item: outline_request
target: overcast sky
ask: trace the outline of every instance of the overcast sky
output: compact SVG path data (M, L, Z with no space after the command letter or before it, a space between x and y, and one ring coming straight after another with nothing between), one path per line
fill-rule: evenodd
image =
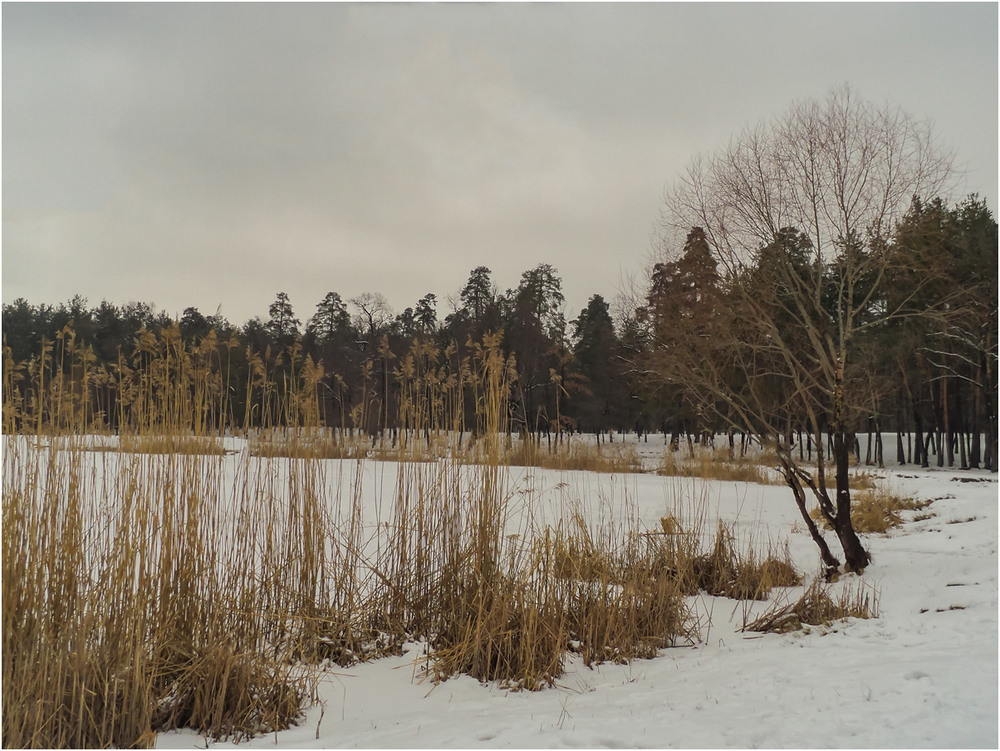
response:
M278 291L286 291L303 324L326 293L383 292L397 313L433 291L441 318L475 266L487 265L501 290L516 286L523 270L550 262L562 276L567 318L574 318L593 293L614 299L624 278L641 272L649 260L663 192L696 154L714 152L746 124L781 116L795 99L822 99L833 87L849 82L863 98L897 104L916 118L929 118L968 176L963 192L978 192L997 211L998 4L338 4L2 4L3 302L58 303L80 293L91 303L145 301L175 316L189 305L239 324L266 313Z

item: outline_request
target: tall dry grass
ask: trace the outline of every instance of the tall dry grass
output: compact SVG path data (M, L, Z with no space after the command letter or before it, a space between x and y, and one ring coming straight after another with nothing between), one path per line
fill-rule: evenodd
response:
M753 524L740 540L735 524L729 524L711 516L713 486L709 483L676 478L667 487L671 513L660 518L658 528L648 531L645 536L656 551L657 567L669 570L685 595L703 594L742 600L762 600L770 597L773 589L798 586L803 578L793 564L787 545L779 546L769 539L760 539Z
M275 592L303 592L310 569L318 568L302 550L285 551L275 560L251 560L257 536L296 541L309 524L267 513L253 495L236 499L234 513L272 522L265 530L227 523L220 457L182 454L94 454L77 446L36 448L17 436L8 438L4 459L3 553L4 596L3 659L3 739L6 746L78 747L149 744L155 731L185 725L217 737L238 737L288 726L299 714L302 701L311 693L308 677L280 656L287 653L282 633L305 603L269 603ZM269 576L276 580L272 589L262 586Z
M294 472L286 513L274 514L269 498L226 476L219 441L206 435L208 411L225 409L222 389L209 401L214 382L197 358L209 349L183 350L175 331L160 339L144 334L134 362L123 366L115 388L123 395L119 452L92 452L95 413L88 399L88 352L77 348L70 331L57 346L46 346L38 359L25 368L5 370L4 427L29 426L28 434L5 436L3 490L3 744L8 747L150 746L157 731L185 725L216 737L241 737L286 726L297 718L312 689L311 676L289 660L288 636L315 597L323 563L310 539L318 516L318 498L310 492L311 469ZM31 377L27 399L14 402L14 378Z
M460 673L526 690L553 684L574 652L588 664L653 656L666 647L698 638L684 597L699 590L735 597L760 596L780 577L739 546L724 526L706 549L704 505L690 529L640 530L635 519L594 521L572 506L555 525L533 517L534 496L513 489L507 467L529 457L515 456L507 423L516 364L500 349L500 336L487 336L461 364L424 341L394 365L402 428L394 439L366 432L377 417L364 397L335 427L319 422L318 394L327 373L292 348L281 390L268 378L277 355L252 355L246 415L281 415L281 426L252 432L243 451L228 451L223 428L233 428L227 367L214 340L187 347L173 328L159 337L143 332L134 358L111 373L92 371L93 356L67 332L29 364L5 363L3 510L3 744L15 747L149 746L160 731L187 726L212 737L239 739L294 723L313 696L320 667L344 665L398 651L406 641L422 640L430 650L426 669L438 681ZM93 438L104 426L109 393L117 394L118 451L93 449L115 445L114 437ZM366 492L372 472L389 484L376 499ZM570 450L552 455L563 470L577 467ZM637 464L633 453L611 459L615 471ZM579 467L593 469L597 458L587 453ZM464 447L453 436L476 435Z

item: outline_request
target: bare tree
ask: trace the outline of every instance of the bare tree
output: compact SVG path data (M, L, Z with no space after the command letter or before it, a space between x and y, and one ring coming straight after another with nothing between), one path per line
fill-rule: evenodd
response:
M853 444L853 423L870 407L864 400L871 392L856 383L853 368L860 336L894 317L911 314L910 295L897 296L889 309L880 293L892 259L885 240L916 195L939 194L951 178L951 157L936 148L931 126L914 120L896 108L862 102L851 88L842 87L822 101L796 102L783 119L746 129L716 156L697 158L665 200L664 228L684 232L701 227L722 275L728 300L715 308L712 341L698 340L685 350L674 346L670 357L652 357L651 373L683 386L701 408L777 444L780 467L831 574L840 564L805 511L810 493L839 538L848 570L861 572L871 561L850 521L849 457ZM795 427L805 427L811 435L815 473L806 470L791 449ZM832 438L832 458L823 453L825 436ZM828 470L833 469L833 498L828 483Z
M816 255L827 258L836 251L836 244L851 236L887 236L906 212L914 195L939 195L949 187L953 174L951 153L942 151L936 144L931 124L913 119L896 107L863 102L852 88L845 86L832 91L824 102L809 100L794 103L783 119L747 128L714 156L696 158L665 200L664 224L683 235L694 225L704 228L710 243L738 266L785 227L794 227L808 235Z
M355 322L356 328L366 337L369 344L377 344L379 337L393 320L393 312L386 298L381 293L364 293L350 300L351 305L355 307L357 311Z

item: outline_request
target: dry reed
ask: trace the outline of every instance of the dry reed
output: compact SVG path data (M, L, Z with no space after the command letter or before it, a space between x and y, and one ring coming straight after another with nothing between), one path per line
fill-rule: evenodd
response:
M830 594L830 587L815 579L804 591L798 600L787 604L775 603L757 618L743 626L743 631L783 633L802 629L806 625L829 626L835 621L851 618L867 619L878 617L878 594L860 583L855 588L845 588L835 597Z
M692 450L691 455L687 457L680 456L674 451L665 452L656 470L658 474L666 476L693 477L732 482L744 482L762 484L777 484L779 480L763 465L760 456L736 458L731 456L729 450L698 447L697 451Z
M858 483L862 489L852 493L851 522L857 533L884 534L906 522L902 512L923 509L930 505L931 501L921 501L900 495L868 478L866 482ZM817 507L809 514L829 530L830 524Z
M159 731L188 726L214 738L240 739L294 723L314 694L318 665L344 665L398 651L405 640L423 639L431 648L427 669L436 680L460 673L518 688L539 689L557 680L571 651L588 663L653 656L666 647L698 638L683 597L701 588L729 596L757 597L782 579L774 565L737 552L731 531L720 526L713 549L701 550L704 505L691 522L643 534L627 524L589 526L582 513L568 513L555 529L513 514L509 466L530 458L532 466L632 472L640 465L632 447L614 454L570 446L529 456L514 449L506 422L515 363L501 352L499 335L488 335L460 364L424 341L394 365L402 428L393 440L384 429L372 436L373 401L364 396L337 427L320 424L317 396L326 373L294 347L286 353L247 353L251 364L243 426L233 425L225 354L234 346L209 340L185 347L175 327L158 337L143 331L134 357L111 373L94 371L92 354L67 331L28 365L5 361L3 516L3 736L4 746L149 746ZM373 459L394 462L390 509L363 491ZM104 429L113 403L120 431L118 452L95 451L94 431ZM250 430L252 417L265 417L238 455L223 451L224 429ZM471 432L477 439L462 447L461 436ZM281 387L272 379L282 366Z

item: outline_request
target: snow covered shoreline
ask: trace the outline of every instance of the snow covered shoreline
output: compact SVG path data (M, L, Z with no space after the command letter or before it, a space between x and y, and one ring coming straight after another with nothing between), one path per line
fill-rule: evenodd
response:
M880 617L781 635L740 633L744 617L768 606L705 596L692 598L692 605L707 619L697 646L665 650L658 659L589 668L571 659L556 688L535 692L511 692L462 676L436 685L422 677L420 645L411 645L407 654L331 671L323 678L321 705L311 708L297 727L238 745L251 748L396 747L997 747L997 685L997 477L986 472L904 467L877 471L898 491L935 502L919 516L886 536L864 537L875 561L862 579L877 593ZM786 539L794 561L809 578L819 562L786 488L710 481L707 491L715 516L782 545ZM568 485L590 499L624 491L643 522L653 524L676 491L678 478L574 473ZM188 730L159 735L157 748L205 748L205 739ZM564 475L552 470L530 470L524 474L534 486L560 493ZM836 586L857 586L857 577L846 577Z

